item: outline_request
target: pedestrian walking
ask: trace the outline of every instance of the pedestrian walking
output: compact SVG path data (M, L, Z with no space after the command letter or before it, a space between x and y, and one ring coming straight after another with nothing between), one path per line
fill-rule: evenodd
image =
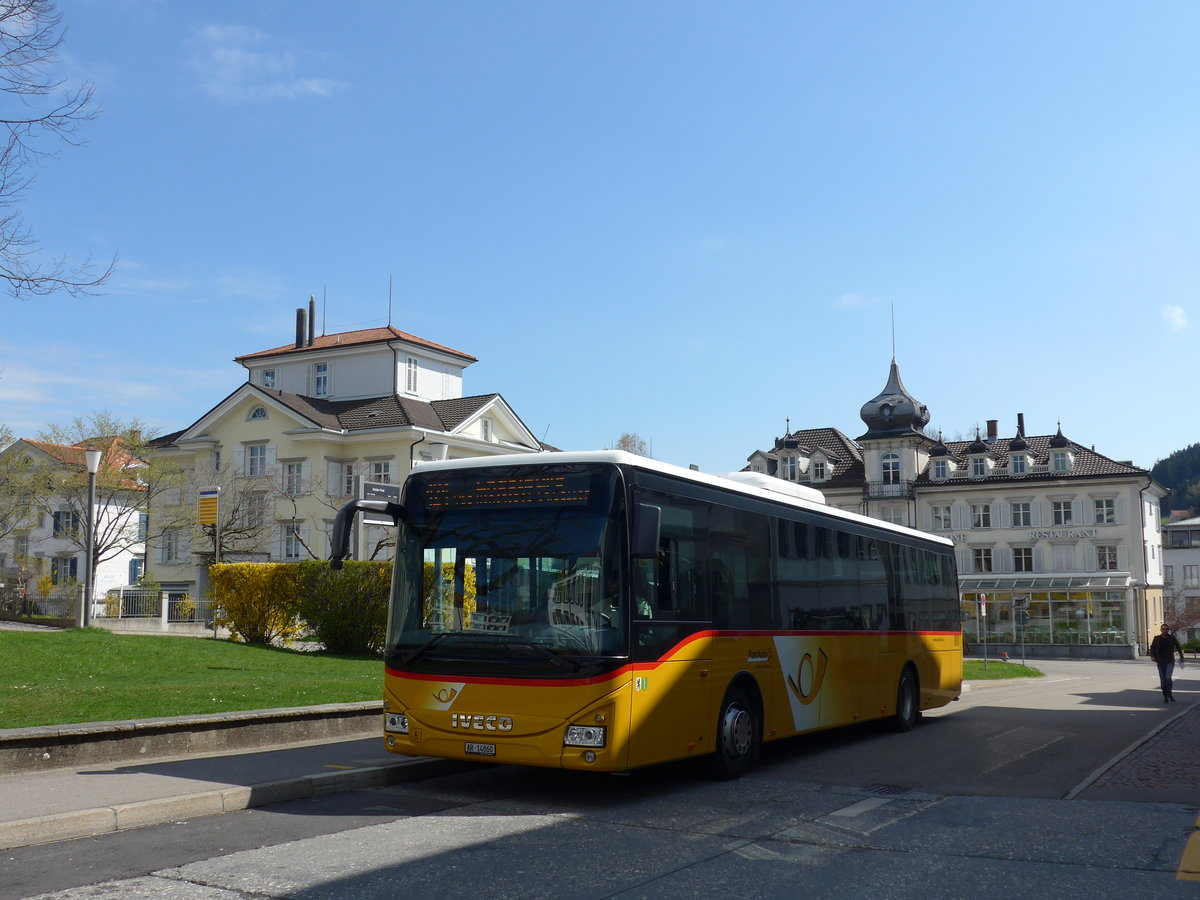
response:
M1173 673L1176 655L1178 655L1180 666L1184 665L1184 654L1181 646L1176 637L1172 634L1168 625L1164 623L1161 627L1160 634L1153 639L1148 652L1157 666L1164 703L1175 702L1173 694Z

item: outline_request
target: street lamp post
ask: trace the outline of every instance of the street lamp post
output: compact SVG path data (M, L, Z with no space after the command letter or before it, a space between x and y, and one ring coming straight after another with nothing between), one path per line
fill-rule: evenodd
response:
M83 615L82 620L83 627L90 627L93 599L95 575L94 569L96 478L102 455L102 450L89 448L84 451L88 473L88 496L86 534L86 559Z

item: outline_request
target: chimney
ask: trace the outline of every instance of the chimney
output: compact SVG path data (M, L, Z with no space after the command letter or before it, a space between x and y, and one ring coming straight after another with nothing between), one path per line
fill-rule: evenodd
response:
M1024 413L1018 413L1017 420L1017 426L1019 434L1024 435L1025 429Z
M308 330L307 345L311 347L313 345L315 336L315 299L314 295L310 295L308 311Z
M990 443L995 442L998 436L998 420L992 419L987 420L987 442Z
M306 326L305 325L305 310L302 308L296 308L296 315L295 349L302 349L304 346Z

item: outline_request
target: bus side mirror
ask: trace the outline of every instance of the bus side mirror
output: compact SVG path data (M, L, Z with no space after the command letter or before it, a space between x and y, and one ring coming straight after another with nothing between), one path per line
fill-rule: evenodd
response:
M336 515L331 536L331 553L330 560L331 568L335 570L341 569L343 560L349 555L350 534L355 516L361 511L366 511L389 516L393 524L397 524L405 518L403 507L393 501L357 499L348 502L341 507Z
M639 504L636 509L633 523L632 552L632 558L656 558L659 550L661 523L661 507L644 504Z

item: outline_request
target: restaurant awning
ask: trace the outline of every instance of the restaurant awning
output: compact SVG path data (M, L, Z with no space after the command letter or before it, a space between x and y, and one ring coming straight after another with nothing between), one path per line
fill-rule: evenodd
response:
M1109 590L1129 587L1133 577L1128 573L1083 574L1079 575L996 576L963 578L959 580L960 593L1020 592L1044 592L1070 590L1080 591L1091 590Z

